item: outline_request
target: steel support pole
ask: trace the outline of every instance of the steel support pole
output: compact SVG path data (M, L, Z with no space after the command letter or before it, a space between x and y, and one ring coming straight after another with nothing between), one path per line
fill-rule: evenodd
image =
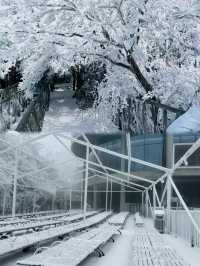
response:
M83 180L81 180L81 199L80 199L81 201L80 206L81 211L83 207Z
M131 144L130 133L126 133L126 143L127 147L128 159L128 172L129 176L131 172L131 155L132 157L131 152ZM130 178L131 177L128 177L128 182Z
M109 190L108 186L109 184L108 181L109 183L108 177L107 175L106 180L106 207L105 208L107 212L108 210L108 188Z
M54 210L55 206L55 195L53 193L52 200L52 207L51 205L52 212Z
M85 181L84 196L84 221L86 221L87 204L87 198L88 182L88 170L89 164L88 166L89 162L88 164L89 160L89 145L87 145L86 151L86 155L85 170Z
M113 188L113 184L111 179L110 186L110 211L112 211L112 198Z
M69 194L70 200L70 204L69 209L71 212L72 206L72 191L70 189L70 196Z
M15 151L15 166L13 180L13 191L12 206L12 217L14 218L16 214L16 201L17 191L17 187L18 171L18 163L19 157L18 159L19 153L17 148Z
M119 189L121 189L120 198L120 211L123 211L125 208L125 196L126 196L125 192L125 188L123 184L121 184L121 188ZM122 132L121 139L121 154L125 154L125 156L127 152L126 139L126 135L123 133ZM126 173L126 159L122 158L121 159L121 171L122 173ZM129 175L126 177L129 178Z
M144 192L141 193L142 197L142 215L144 215Z
M2 210L2 214L4 217L5 213L6 204L7 196L7 191L5 187L3 190L4 191L3 194L4 192L3 197L3 205L2 208L3 206Z
M68 209L68 195L67 191L65 191L64 195L65 207L66 212Z
M34 189L33 194L33 208L32 212L34 213L35 212L36 204L36 191Z
M146 190L145 195L145 203L146 207L145 205L146 209L146 217L150 216L149 215L149 210L148 206L149 208L148 203L149 205L148 200L148 190Z
M155 218L156 202L156 189L154 184L153 186L153 218Z
M167 179L167 233L170 233L171 228L170 224L171 226L171 203L172 191L172 187L171 182L170 180L171 176L168 176Z

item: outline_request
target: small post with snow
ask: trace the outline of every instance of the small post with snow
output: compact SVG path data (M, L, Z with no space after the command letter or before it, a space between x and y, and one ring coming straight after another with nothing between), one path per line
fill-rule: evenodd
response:
M18 159L19 154L18 150L16 147L15 154L15 165L14 169L13 184L13 191L12 206L12 217L14 218L16 214L16 204L17 188L18 172L18 163L19 157Z
M87 143L86 150L86 156L85 171L85 181L84 196L84 221L86 221L87 203L87 198L88 182L88 174L89 162L88 164L89 160L89 146Z

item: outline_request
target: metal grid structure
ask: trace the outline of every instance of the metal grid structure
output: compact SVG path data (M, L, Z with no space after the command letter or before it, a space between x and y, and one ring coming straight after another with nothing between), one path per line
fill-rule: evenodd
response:
M67 135L67 133L62 131L58 131L45 134L39 134L26 141L17 144L13 144L0 152L0 156L10 149L15 153L15 162L13 183L12 216L15 217L16 213L16 197L18 180L22 177L18 170L18 158L20 155L20 148L29 143L33 143L38 140L44 139L49 136L53 136L61 145L64 148L69 152L69 146L65 143L66 140L71 143L77 143L85 148L85 158L73 155L77 161L83 162L84 168L73 174L78 174L83 177L78 182L84 183L81 187L81 206L83 205L84 215L87 211L88 193L88 187L90 180L96 178L106 180L106 187L105 191L106 201L105 207L106 211L112 206L112 195L110 198L110 205L108 201L108 194L112 192L112 184L115 183L130 189L134 193L141 193L141 198L143 209L145 209L145 215L148 216L150 209L153 217L156 208L164 206L164 201L166 198L167 225L167 232L170 233L171 209L172 189L174 190L181 203L181 204L197 234L200 235L200 229L196 221L187 206L173 180L173 175L176 169L187 162L188 158L200 147L200 138L196 141L171 169L164 167L135 158L131 156L131 152L129 149L127 155L112 151L102 147L91 144L86 135L82 134L83 140ZM131 163L136 163L162 172L162 175L154 180L131 173ZM97 152L100 152L127 161L127 168L123 171L118 170L103 164ZM161 198L159 198L156 187L161 182L166 182ZM38 170L30 171L28 174L32 176L36 175L40 172L52 167L52 164ZM96 159L96 162L92 161L89 154L93 154ZM130 136L127 136L127 143L130 143ZM152 193L153 202L151 202L150 193ZM70 161L66 161L65 163L70 165ZM71 189L70 198L73 191ZM130 144L126 146L130 148ZM109 187L109 182L111 186Z

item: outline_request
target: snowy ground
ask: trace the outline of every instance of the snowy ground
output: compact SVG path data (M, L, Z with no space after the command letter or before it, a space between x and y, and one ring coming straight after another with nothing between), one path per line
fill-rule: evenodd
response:
M183 258L190 266L199 266L200 264L200 248L195 248L191 247L189 243L188 243L184 240L174 236L175 235L172 235L164 234L164 239L167 244L171 247L175 249L179 256ZM146 218L145 222L146 226L150 231L153 226L152 220L148 219L148 221Z
M86 111L80 111L76 103L74 98L72 98L73 93L68 84L64 84L57 87L57 88L51 95L50 107L48 112L46 112L42 131L44 133L58 130L62 130L69 133L74 134L79 134L84 132L95 133L112 133L117 131L117 129L113 124L113 127L111 121L106 119L106 117L94 112L91 108Z
M134 236L137 230L137 226L135 228L133 216L132 214L127 220L124 228L121 235L117 235L115 238L115 242L110 241L105 245L103 249L105 256L100 258L92 254L85 262L80 265L83 266L108 266L112 265L119 266L132 266L133 246L133 242ZM183 258L190 266L199 266L200 256L200 249L190 247L187 243L180 239L170 235L162 235L166 244L170 246L171 248L175 249L179 256ZM7 260L1 262L0 266L14 266L17 259L19 259L19 256L13 257L11 259ZM145 224L148 231L152 231L152 222L148 219ZM31 252L20 254L20 259L26 258L26 257L30 256Z
M119 266L132 266L132 244L134 237L135 230L137 230L134 225L133 216L130 216L128 219L124 228L122 231L122 235L116 236L114 244L110 242L102 249L105 253L105 257L99 258L92 255L88 260L84 262L82 266L108 266L112 265ZM200 266L200 248L193 248L189 246L189 244L182 240L171 235L164 235L164 241L171 247L176 250L179 256L183 258L190 266ZM152 223L148 221L147 226L148 230L151 230L152 226Z
M116 236L115 238L115 242L109 242L105 247L104 245L103 251L105 252L105 256L101 258L95 257L96 256L91 256L84 264L83 262L83 266L108 266L112 265L117 266L128 266L130 265L131 257L131 249L132 245L131 245L134 235L134 223L133 216L130 216L127 220L126 224L123 230L122 231L122 235Z
M169 245L175 249L180 256L182 256L183 259L192 266L199 266L200 264L200 248L193 248L185 241L179 238L177 238L171 235L165 235L165 238Z

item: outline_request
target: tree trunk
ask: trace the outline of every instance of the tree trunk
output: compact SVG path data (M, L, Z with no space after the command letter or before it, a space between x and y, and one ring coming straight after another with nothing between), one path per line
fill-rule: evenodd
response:
M138 65L132 55L128 55L127 58L127 60L130 65L132 73L135 75L138 81L142 86L146 92L146 93L151 92L153 91L153 87L147 80L142 73Z

